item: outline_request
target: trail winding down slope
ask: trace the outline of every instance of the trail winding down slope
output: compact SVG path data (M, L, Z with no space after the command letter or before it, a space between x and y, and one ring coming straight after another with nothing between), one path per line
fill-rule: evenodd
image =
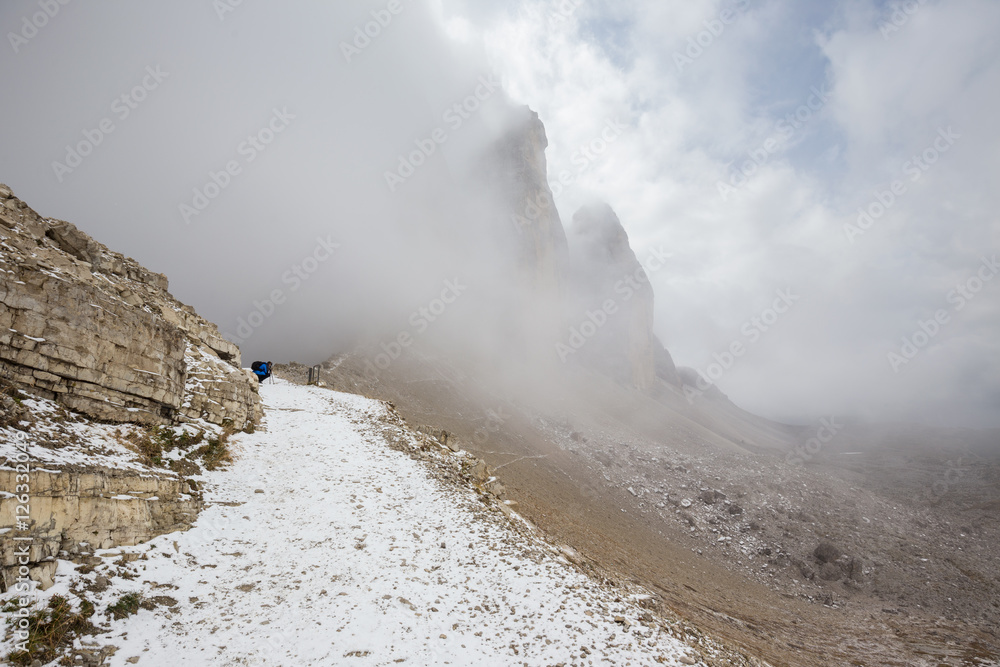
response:
M120 647L110 662L114 665L355 665L565 665L616 664L621 665L698 664L707 647L691 647L673 636L663 622L646 615L636 599L604 587L578 572L549 545L521 530L495 508L487 508L474 491L435 480L425 464L389 447L384 432L388 407L371 399L278 381L260 388L267 410L266 431L240 437L236 462L226 471L206 475L208 507L190 531L162 536L144 545L116 550L131 556L136 579L116 581L103 598L114 599L129 591L140 591L147 597L166 596L167 602L112 624L112 631L96 639Z

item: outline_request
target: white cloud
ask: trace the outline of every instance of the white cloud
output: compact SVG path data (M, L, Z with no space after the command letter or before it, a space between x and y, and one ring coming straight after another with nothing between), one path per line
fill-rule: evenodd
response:
M664 243L676 254L674 266L656 275L657 329L680 363L702 367L740 335L740 324L764 307L775 289L790 286L803 295L802 306L766 336L719 384L740 404L767 414L788 417L843 411L884 418L940 412L997 423L1000 358L990 356L1000 323L1000 279L992 302L983 297L977 317L961 317L902 373L894 375L885 357L927 312L937 310L962 272L973 270L981 254L1000 251L995 183L1000 172L1000 135L995 120L1000 84L999 6L987 1L927 2L885 39L878 29L892 11L865 1L792 9L779 2L750 2L720 34L706 35L729 2L633 2L583 4L567 23L552 27L544 21L551 3L526 3L484 27L484 42L512 97L538 111L549 133L550 180L573 165L574 152L597 136L606 118L625 118L630 128L557 199L564 222L590 196L602 197L617 210L640 256L648 246ZM940 130L950 127L962 137L907 189L864 236L849 244L842 229L895 180L909 179L905 161L934 144ZM740 188L722 200L717 188L773 135L781 144ZM829 99L784 136L776 123L829 83ZM680 69L674 56L700 37L704 45L698 57ZM970 359L993 369L968 385Z
M297 354L319 356L332 344L313 332L342 330L405 308L434 282L413 279L446 252L438 208L460 205L433 187L492 137L494 117L485 111L454 133L399 200L388 197L383 175L438 125L446 108L475 91L487 51L513 99L537 110L548 130L550 177L570 176L557 201L564 220L592 196L605 199L617 210L640 256L661 244L674 253L673 265L655 274L658 331L680 363L704 368L782 288L792 287L803 299L719 384L744 406L776 417L863 410L887 417L935 411L998 421L998 282L962 312L904 372L893 374L885 357L975 269L983 254L1000 253L1000 135L995 118L1000 87L1000 7L992 0L930 0L886 38L878 28L893 11L881 0L786 2L767 0L410 0L350 64L339 46L387 6L379 0L332 6L297 0L277 14L247 2L222 22L204 2L186 0L155 5L120 1L70 6L21 52L0 60L5 86L25 93L1 112L9 131L0 160L3 178L43 213L72 220L99 239L168 274L178 295L228 328L326 233L350 250L302 289L297 300L247 344L248 354L294 344ZM66 183L57 187L49 164L107 113L112 100L135 85L136 74L158 63L172 76ZM275 106L288 106L296 121L190 229L183 230L176 208L266 122ZM843 229L898 181L907 187L864 234L849 244ZM913 181L906 161L934 147L939 130L951 127L960 137ZM0 17L17 24L21 10L13 3L0 6ZM830 102L802 107L826 83ZM428 208L428 227L409 220L418 207ZM719 182L739 186L721 197Z

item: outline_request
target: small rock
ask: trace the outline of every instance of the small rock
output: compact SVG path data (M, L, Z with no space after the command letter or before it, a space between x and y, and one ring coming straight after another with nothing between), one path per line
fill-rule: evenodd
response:
M477 460L475 464L471 466L469 472L478 482L485 482L490 476L486 463L481 460Z
M254 493L257 494L263 494L266 492L262 489L256 489Z
M807 563L800 561L795 562L802 576L807 580L812 580L815 576L815 572Z

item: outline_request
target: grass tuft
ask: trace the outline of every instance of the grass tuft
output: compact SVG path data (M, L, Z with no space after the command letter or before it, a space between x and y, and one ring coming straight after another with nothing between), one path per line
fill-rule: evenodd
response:
M16 651L9 654L6 659L12 664L26 667L37 661L43 664L49 663L58 657L61 649L71 644L76 636L83 634L92 634L96 629L88 619L94 612L93 605L87 601L82 602L80 613L74 613L68 600L64 597L56 595L51 598L47 607L28 615L28 637L25 651Z
M232 421L223 422L223 428L218 437L208 439L208 443L193 452L189 457L201 459L206 470L212 471L232 462L232 455L228 446L230 437L235 431Z
M109 606L107 610L107 614L118 620L137 613L143 600L142 594L133 592L124 595L114 604Z

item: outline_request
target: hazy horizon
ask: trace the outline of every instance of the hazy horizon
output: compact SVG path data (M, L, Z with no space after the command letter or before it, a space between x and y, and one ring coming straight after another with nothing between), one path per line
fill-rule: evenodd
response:
M1000 428L1000 250L999 131L992 117L1000 91L1000 5L983 0L897 4L870 0L788 3L746 0L720 2L388 0L333 7L298 1L279 5L223 0L152 5L16 0L0 6L0 70L8 92L0 180L44 216L66 219L106 245L169 277L172 294L241 340L245 365L256 358L318 363L359 336L390 337L399 323L464 271L478 272L482 295L498 266L476 267L466 250L488 246L489 231L467 223L484 200L455 194L455 186L504 130L509 103L537 111L548 132L548 177L564 227L583 202L606 200L620 217L640 261L665 251L671 260L650 275L656 296L656 332L679 366L695 367L745 410L783 421L806 422L825 416ZM416 151L429 153L411 173L399 164ZM263 309L262 322L243 337L240 324ZM261 308L278 290L282 303ZM734 342L746 353L729 359Z

